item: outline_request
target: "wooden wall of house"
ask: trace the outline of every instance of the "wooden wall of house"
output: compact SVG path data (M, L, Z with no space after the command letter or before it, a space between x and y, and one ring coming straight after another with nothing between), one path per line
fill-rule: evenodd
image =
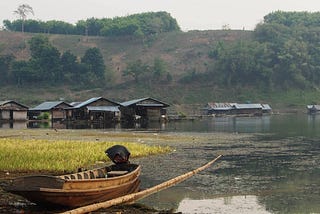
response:
M27 120L27 111L13 111L13 120Z
M61 109L55 109L51 111L51 118L54 119L64 119L66 118L66 114L65 110Z
M157 121L161 119L161 109L158 108L154 109L149 108L148 110L147 108L147 116L148 120L153 121Z
M116 104L103 99L101 99L96 101L92 103L91 102L89 106L117 106Z
M5 120L10 120L10 110L6 110L2 109L1 111L0 109L1 116L0 114L0 119Z
M1 112L0 119L5 120L27 120L27 111L22 111L6 110L2 109Z

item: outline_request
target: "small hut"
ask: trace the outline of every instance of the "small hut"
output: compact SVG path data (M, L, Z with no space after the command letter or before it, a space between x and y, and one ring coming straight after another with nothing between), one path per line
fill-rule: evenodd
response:
M50 114L50 118L53 120L62 120L66 118L66 113L65 109L73 106L63 101L46 101L48 102L44 102L37 106L33 108L30 108L28 112L28 116L29 120L31 120L38 119L41 114L46 113L46 112Z
M106 99L102 97L95 97L82 102L74 102L75 106L66 109L67 113L67 118L68 120L77 121L91 121L112 122L119 121L121 116L119 107L119 103Z
M27 115L28 107L17 102L10 100L6 101L0 101L0 120L16 121L19 120L27 120Z
M169 105L165 103L155 99L148 97L149 98L144 98L132 100L120 103L121 105L122 120L129 122L140 120L147 121L156 121L165 120L167 116L167 113L166 108L170 106Z

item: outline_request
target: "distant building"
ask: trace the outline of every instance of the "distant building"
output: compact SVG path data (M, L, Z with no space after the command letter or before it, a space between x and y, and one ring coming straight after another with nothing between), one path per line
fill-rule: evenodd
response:
M67 119L69 120L76 121L80 121L82 120L91 121L112 122L119 121L121 116L120 110L119 108L120 104L116 102L106 99L102 97L94 97L83 102L79 102L73 104L75 105L69 108L66 108L67 114Z
M238 115L244 115L261 116L262 114L262 105L260 104L234 104L234 108L233 111Z
M204 108L206 111L208 115L215 115L226 114L226 115L234 113L232 111L234 108L235 103L218 103L210 102L212 103L208 103L206 107Z
M262 108L262 113L264 114L268 114L272 113L272 109L270 105L268 104L261 104Z
M7 100L9 101L0 101L0 120L16 121L19 120L27 120L27 115L28 107L26 106L11 100Z
M222 115L246 115L251 116L249 115L259 116L266 113L271 113L272 111L270 105L266 104L248 104L228 103L217 103L211 102L206 105L204 109L205 110L207 115L213 115L217 116Z
M30 108L28 112L28 116L29 120L37 120L41 114L45 113L46 112L50 114L50 119L55 120L61 120L66 119L66 108L72 107L71 105L63 101L46 101L48 102L44 102L33 108Z
M167 116L167 113L166 108L170 106L167 104L158 100L148 97L144 98L136 99L120 103L121 104L122 120L125 121L130 122L138 120L147 121L156 121L165 120Z
M315 114L320 113L320 105L307 105L307 108L308 114Z

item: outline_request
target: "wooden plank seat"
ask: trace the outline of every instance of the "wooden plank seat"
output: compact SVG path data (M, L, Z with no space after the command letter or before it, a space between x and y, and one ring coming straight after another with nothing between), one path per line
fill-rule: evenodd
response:
M111 177L123 175L128 173L128 171L111 171L107 172L107 174L108 178L110 176Z

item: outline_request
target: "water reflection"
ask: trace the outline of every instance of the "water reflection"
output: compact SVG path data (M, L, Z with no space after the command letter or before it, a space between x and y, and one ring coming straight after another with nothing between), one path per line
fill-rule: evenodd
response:
M268 214L271 212L268 212L263 204L260 204L257 197L253 195L246 195L242 196L237 196L223 197L212 199L205 199L197 200L186 198L181 201L177 209L177 212L181 212L185 214L192 213L217 213L222 214L226 213L227 214L234 213L257 214Z
M188 121L190 120L182 121L158 122L138 123L108 123L98 122L94 123L80 122L43 121L17 122L6 123L2 123L0 127L3 128L44 128L67 129L102 129L125 130L131 129L138 130L180 132L180 131L187 132L234 132L245 133L268 132L270 129L270 125L271 121L270 116L264 116L262 117L226 117L208 118L196 120Z
M166 130L171 131L176 131L183 130L189 132L214 132L212 131L221 132L234 132L245 133L268 132L270 129L270 116L264 116L260 117L223 117L207 118L190 122L183 121L171 122L167 124Z

